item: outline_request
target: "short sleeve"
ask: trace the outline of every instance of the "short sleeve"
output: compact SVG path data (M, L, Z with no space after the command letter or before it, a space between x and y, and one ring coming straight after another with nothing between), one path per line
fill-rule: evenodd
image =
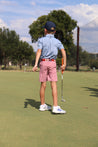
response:
M38 39L37 48L38 49L42 49L42 39Z
M64 47L62 43L60 42L62 41L58 41L58 48L59 50L64 49Z

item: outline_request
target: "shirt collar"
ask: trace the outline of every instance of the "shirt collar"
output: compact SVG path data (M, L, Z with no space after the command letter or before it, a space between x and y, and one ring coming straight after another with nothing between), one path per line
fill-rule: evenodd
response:
M54 34L47 34L46 37L54 37Z

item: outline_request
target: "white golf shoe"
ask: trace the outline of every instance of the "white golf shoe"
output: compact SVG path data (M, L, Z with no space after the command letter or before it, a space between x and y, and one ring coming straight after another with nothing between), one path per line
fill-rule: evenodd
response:
M51 106L49 106L45 104L44 105L40 105L40 106L39 110L42 111L51 110Z
M66 112L66 111L61 109L60 106L53 106L53 108L52 113L61 114L65 114Z

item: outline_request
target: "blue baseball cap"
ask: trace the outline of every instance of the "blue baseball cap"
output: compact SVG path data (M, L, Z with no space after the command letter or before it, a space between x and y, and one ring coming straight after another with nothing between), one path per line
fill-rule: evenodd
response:
M47 21L44 27L43 25L43 28L45 28L49 31L55 31L56 27L55 23L54 23L51 21Z

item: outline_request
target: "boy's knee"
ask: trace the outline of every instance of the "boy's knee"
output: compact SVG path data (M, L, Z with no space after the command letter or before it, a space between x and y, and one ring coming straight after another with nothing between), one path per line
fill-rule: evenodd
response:
M46 86L46 83L41 83L41 88L42 86L45 90Z
M56 82L51 82L51 87L52 89L56 87Z

